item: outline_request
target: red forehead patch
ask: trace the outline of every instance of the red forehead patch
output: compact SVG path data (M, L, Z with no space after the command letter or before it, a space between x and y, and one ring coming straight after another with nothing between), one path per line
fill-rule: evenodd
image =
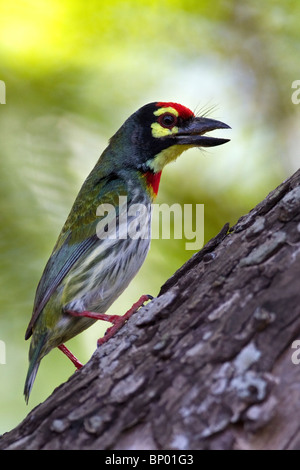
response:
M160 108L161 107L173 107L179 114L183 119L187 119L194 116L194 113L188 108L180 104L171 102L160 102L156 103L156 106Z

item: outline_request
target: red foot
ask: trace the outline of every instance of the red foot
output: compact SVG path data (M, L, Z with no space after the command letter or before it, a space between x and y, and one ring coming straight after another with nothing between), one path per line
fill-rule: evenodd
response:
M62 344L58 346L58 350L59 348L72 362L78 370L84 365L70 352L70 350L63 344Z
M82 317L86 317L91 318L97 320L107 321L113 324L113 326L107 329L104 337L99 339L97 343L98 346L108 341L124 324L130 317L134 313L147 301L153 299L153 297L149 295L142 295L138 301L122 316L116 315L103 314L96 312L85 311L81 312L66 310L66 314L67 313L73 316Z
M150 295L142 295L138 301L122 316L113 315L114 320L113 322L112 320L113 326L107 329L105 333L104 337L98 339L97 344L98 348L100 346L109 340L126 322L131 316L133 314L147 301L152 299L154 298Z

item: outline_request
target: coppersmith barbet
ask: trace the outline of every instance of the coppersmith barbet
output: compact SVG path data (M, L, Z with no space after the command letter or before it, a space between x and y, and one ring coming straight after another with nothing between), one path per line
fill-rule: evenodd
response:
M154 102L144 106L130 116L112 138L93 169L83 184L60 234L37 288L32 317L26 332L26 340L32 336L29 353L29 367L24 390L26 401L29 397L41 359L55 347L59 347L74 363L78 369L81 365L63 344L87 328L97 320L106 320L114 324L98 345L108 339L148 297L144 296L125 316L112 316L104 314L128 285L143 264L150 245L151 205L157 194L162 170L166 164L173 161L184 151L192 147L207 147L225 144L229 139L206 136L205 132L230 126L218 121L202 117L196 117L191 110L179 104L171 102ZM124 207L120 205L120 196L126 197L128 214L134 204L142 204L148 214L147 222L143 226L138 237L125 237L131 217L123 217ZM109 204L115 208L118 229L116 237L100 237L97 228L99 221L97 210L99 206Z

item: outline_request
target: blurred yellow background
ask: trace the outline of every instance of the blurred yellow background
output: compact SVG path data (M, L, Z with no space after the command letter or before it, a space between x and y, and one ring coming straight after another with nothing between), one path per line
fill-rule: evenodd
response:
M157 202L205 204L205 242L215 235L227 221L233 224L299 167L300 107L292 103L292 81L300 79L299 58L300 36L300 3L295 0L238 1L178 0L141 0L100 2L96 0L41 0L5 2L0 0L0 79L6 84L6 104L0 105L0 203L1 225L0 340L5 342L7 364L0 364L0 434L19 424L31 408L43 400L74 372L73 365L58 351L53 351L42 361L28 406L24 403L23 392L29 343L24 342L24 333L30 318L36 286L62 226L81 185L106 145L109 138L135 110L150 101L173 101L181 103L200 114L208 111L209 117L224 120L233 130L215 134L233 139L228 144L205 151L191 150L164 171ZM185 249L185 240L154 240L144 266L129 288L109 311L118 314L124 313L143 293L157 295L163 282L194 253ZM104 326L97 324L67 344L83 363L87 361L95 349L97 338L103 334Z

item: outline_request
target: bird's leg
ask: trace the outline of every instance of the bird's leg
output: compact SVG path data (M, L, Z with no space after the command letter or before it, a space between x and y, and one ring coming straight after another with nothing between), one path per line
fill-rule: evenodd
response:
M110 322L114 325L107 329L105 333L104 337L98 339L97 346L99 346L108 341L125 323L131 316L134 313L147 301L153 299L152 295L142 295L138 301L122 316L118 315L113 315L103 314L96 312L85 311L81 312L67 310L64 312L73 316L80 317L86 317L98 320L106 321ZM71 352L64 344L57 346L71 361L78 371L83 365Z
M99 346L108 341L125 323L131 316L134 313L147 301L154 298L150 295L142 295L138 301L122 316L118 315L100 314L102 313L86 311L80 312L69 310L64 311L72 316L81 317L86 317L91 318L96 320L100 320L109 322L113 324L113 326L107 329L105 333L104 337L98 339L97 344Z
M58 346L58 350L59 349L68 357L78 370L84 365L71 353L71 351L63 344L62 344Z

